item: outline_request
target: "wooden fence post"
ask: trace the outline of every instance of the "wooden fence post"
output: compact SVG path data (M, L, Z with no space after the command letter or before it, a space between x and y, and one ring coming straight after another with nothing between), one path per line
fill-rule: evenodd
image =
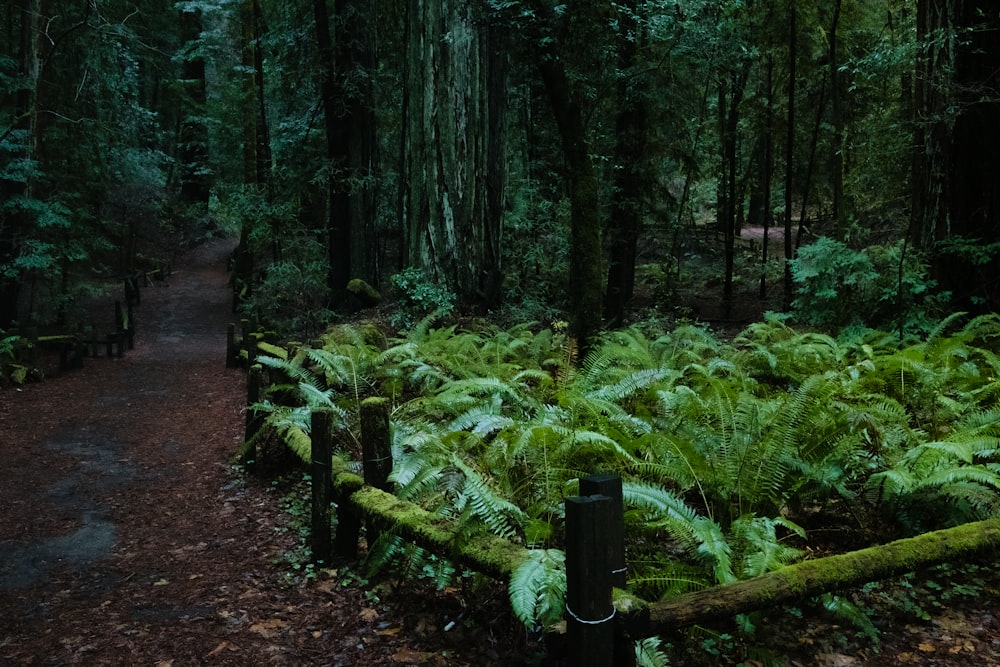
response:
M311 415L311 482L312 498L311 545L313 562L329 564L332 552L331 514L330 509L332 497L332 454L330 416L329 412L313 411Z
M128 349L130 350L134 349L134 342L136 327L133 306L130 302L126 307L127 323L126 331L127 335Z
M381 397L370 397L361 402L361 440L363 455L363 471L366 484L387 492L391 491L391 485L388 480L393 465L391 449L391 442L389 418L389 401Z
M610 579L613 587L624 589L627 581L627 565L625 555L624 528L624 508L622 480L620 476L602 473L588 476L580 479L579 491L582 496L604 495L610 498L612 503L612 520L605 544L606 545ZM635 656L631 640L623 623L615 623L614 660L615 667L632 667L635 663Z
M392 486L388 479L393 466L389 417L389 401L382 397L371 397L361 401L360 416L361 438L363 465L363 474L366 485L391 493ZM367 533L369 544L373 544L380 536L381 530L369 519Z
M116 357L123 358L127 334L127 328L128 324L120 301L115 300L115 320L116 352Z
M227 340L226 363L226 368L234 368L238 366L239 352L236 344L235 327L235 323L229 322L227 329Z
M614 663L614 609L612 599L612 587L607 545L603 541L609 533L613 522L613 501L607 495L568 497L565 502L566 526L566 560L567 592L566 597L567 639L571 664L575 667L612 667Z
M334 552L338 557L348 560L354 560L358 557L361 522L361 517L346 497L334 497L337 507L337 526L333 546Z
M593 474L580 480L580 486L579 491L581 496L602 495L607 496L611 499L613 507L613 518L611 531L608 535L605 543L607 547L612 585L619 588L624 588L626 584L627 567L625 558L624 537L624 513L623 490L621 477L609 474Z
M249 369L247 376L247 393L244 449L242 464L247 472L252 472L256 463L257 449L254 439L260 429L260 420L253 406L261 401L261 383L263 368L260 364L253 364Z

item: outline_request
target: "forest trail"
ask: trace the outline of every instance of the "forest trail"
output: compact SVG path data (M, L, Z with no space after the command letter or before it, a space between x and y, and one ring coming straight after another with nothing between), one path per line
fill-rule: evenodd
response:
M136 344L123 358L87 358L83 369L16 389L0 390L0 665L400 665L393 656L425 655L424 664L441 664L448 646L421 650L405 640L399 631L420 610L392 609L329 574L307 584L288 583L285 553L299 546L278 497L266 481L242 483L230 468L230 459L243 439L245 374L225 367L226 327L232 317L225 262L234 244L223 240L208 241L178 261L168 283L144 289L136 311ZM485 664L481 655L466 663L452 653L448 664Z

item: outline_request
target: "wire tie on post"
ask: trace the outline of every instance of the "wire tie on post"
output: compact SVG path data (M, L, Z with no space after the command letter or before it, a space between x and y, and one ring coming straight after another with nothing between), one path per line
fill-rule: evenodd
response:
M586 620L581 618L566 604L566 611L573 619L582 624L591 625L599 625L613 620L616 614L617 610L613 607L611 614L606 618L598 620Z
M628 568L627 567L623 567L617 569L611 570L611 574L621 574L626 573Z

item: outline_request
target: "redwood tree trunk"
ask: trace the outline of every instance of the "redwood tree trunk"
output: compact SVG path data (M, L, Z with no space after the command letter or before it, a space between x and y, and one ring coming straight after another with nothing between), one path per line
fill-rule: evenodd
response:
M496 49L496 36L475 5L455 0L410 0L408 7L405 80L403 165L401 211L406 239L406 263L424 269L432 280L448 286L463 304L473 304L496 300L499 288L502 187L500 152L503 147L505 91L502 53Z
M205 60L197 53L184 53L180 80L181 96L181 114L177 140L180 169L180 198L188 204L203 207L208 205L211 183L208 161L208 128L204 121L207 98ZM180 16L182 37L189 45L199 41L202 30L201 10L185 11Z
M327 277L327 285L330 290L335 306L346 294L346 287L351 277L351 238L349 193L345 185L343 173L347 163L348 143L346 127L341 117L342 93L337 84L337 73L327 0L313 0L313 10L320 68L320 94L324 117L328 171L326 176L327 196L326 218L325 223L329 267ZM346 0L335 0L338 13L342 11Z
M915 91L917 121L911 237L917 245L931 251L933 274L942 288L951 292L955 308L977 311L1000 309L1000 253L991 246L1000 240L1000 105L996 93L1000 85L1000 20L995 3L988 0L922 0L918 6L918 37L924 44L918 64Z

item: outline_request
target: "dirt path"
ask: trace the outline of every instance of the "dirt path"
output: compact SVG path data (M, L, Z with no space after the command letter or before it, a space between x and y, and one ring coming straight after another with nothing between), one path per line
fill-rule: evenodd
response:
M0 391L0 604L0 665L276 665L488 664L491 648L481 636L465 660L455 650L470 641L459 632L445 634L447 603L435 602L432 612L402 598L390 604L328 572L308 583L289 583L287 553L299 543L267 482L241 484L228 464L242 438L245 380L242 371L224 369L225 329L231 318L224 263L233 244L214 240L183 258L168 284L144 289L138 310L136 347L121 359L88 359L84 369L41 383Z

